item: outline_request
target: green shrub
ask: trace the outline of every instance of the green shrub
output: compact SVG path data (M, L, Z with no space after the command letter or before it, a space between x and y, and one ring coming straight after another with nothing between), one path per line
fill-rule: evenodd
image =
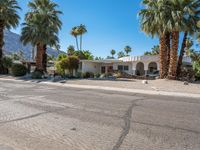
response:
M196 78L199 79L200 79L200 62L196 61L193 63L193 70L194 70L196 74Z
M94 73L90 72L85 72L87 73L83 73L83 78L94 78Z
M34 71L31 76L33 80L34 79L42 79L44 74L40 71Z
M64 70L62 65L64 64L62 62L64 61L61 62L56 62L55 68L56 66L56 71L60 76L64 77L65 75L65 68Z
M99 73L95 73L94 76L94 78L100 78L101 74Z
M78 78L82 78L83 76L84 75L80 72L77 72L76 77Z
M11 57L9 57L5 56L4 58L3 56L3 66L7 69L11 68L13 63L13 61Z
M12 74L15 76L22 76L26 75L27 71L27 69L24 65L20 64L13 64L11 70L12 70Z

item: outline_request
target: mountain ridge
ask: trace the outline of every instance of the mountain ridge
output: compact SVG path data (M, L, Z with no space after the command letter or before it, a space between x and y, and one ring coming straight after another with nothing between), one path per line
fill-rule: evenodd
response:
M18 53L19 51L23 51L25 59L32 60L32 53L33 47L29 42L27 45L23 45L23 44L20 40L20 35L16 33L12 32L8 30L5 30L4 33L4 45L3 50L5 54L9 54ZM50 55L54 55L54 57L56 57L61 53L65 53L62 51L58 51L52 48L48 47L47 48L47 54Z

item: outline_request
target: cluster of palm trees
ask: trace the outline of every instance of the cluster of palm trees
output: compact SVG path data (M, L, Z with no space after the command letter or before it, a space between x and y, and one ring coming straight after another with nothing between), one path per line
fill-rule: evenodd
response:
M73 27L71 31L71 35L75 37L76 41L77 50L83 51L82 50L82 42L83 44L82 40L83 42L82 38L85 33L87 33L87 30L85 25L81 24L81 25ZM78 41L78 37L80 37L80 41Z
M57 9L58 5L50 0L32 0L32 1L28 3L28 8L29 6L30 11L26 13L24 23L22 24L22 28L21 41L25 44L31 43L33 47L37 47L36 66L36 70L42 72L46 71L47 56L46 52L47 46L54 46L55 48L59 47L59 42L58 33L61 28L62 23L61 22L59 18L59 15L63 13ZM17 12L20 8L16 0L1 0L0 3L0 58L0 73L3 73L3 68L2 64L3 52L2 47L3 49L3 38L4 36L3 31L6 29L10 29L11 27L15 27L18 25L20 17L19 16Z
M118 58L125 57L125 56L129 56L129 53L132 52L132 48L131 47L127 45L127 46L125 46L124 51L121 51L117 53L118 56ZM111 58L114 58L114 55L116 54L116 51L113 49L110 51L110 53L112 57ZM109 56L107 58L110 58ZM124 52L126 52L124 53ZM125 54L126 53L126 54Z
M158 36L160 40L160 77L163 78L176 79L180 70L184 53L185 53L186 43L188 36L198 32L199 28L197 27L197 23L200 19L200 1L198 0L153 0L155 1L149 0L143 0L143 4L145 5L145 8L141 10L139 14L141 19L141 27L143 31L149 35L154 36ZM185 34L182 42L179 59L178 57L179 41L180 36L179 35L181 32Z

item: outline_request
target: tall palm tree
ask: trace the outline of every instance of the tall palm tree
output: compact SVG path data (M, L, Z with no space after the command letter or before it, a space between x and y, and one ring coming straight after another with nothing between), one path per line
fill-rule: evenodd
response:
M200 5L200 1L198 0L186 0L188 1L183 1L180 3L180 7L182 10L182 19L185 23L184 27L182 28L184 33L184 35L181 48L179 57L178 61L177 70L177 76L179 76L181 72L181 69L183 57L184 56L187 45L186 43L187 43L188 36L189 34L192 35L198 30L198 27L196 25L200 19L200 10L199 12Z
M113 48L110 53L111 53L112 57L113 58L115 57L113 56L117 53L116 52Z
M168 17L168 13L169 13L166 8L167 4L167 1L157 1L147 0L143 0L143 3L146 7L139 12L140 18L141 29L148 35L153 36L151 37L157 36L159 37L160 45L160 78L162 79L166 77L167 75L167 64L168 56L170 49L167 47L170 47L169 37L169 33L167 29L166 21Z
M4 73L3 60L3 53L4 37L4 30L6 29L10 29L11 27L15 27L14 28L18 25L20 17L19 16L16 11L20 9L16 0L0 0L0 73Z
M127 57L128 55L132 50L133 49L129 46L127 46L124 48L124 52L125 50Z
M80 50L82 50L82 37L86 32L87 34L87 30L85 25L81 24L82 25L78 26L78 33L80 36Z
M78 27L73 27L71 31L71 35L75 37L76 41L77 50L81 50L79 48L78 40L79 30L78 32Z
M58 33L61 28L62 23L61 22L58 16L60 14L62 14L62 12L57 10L58 5L50 0L33 0L31 3L30 1L28 5L31 11L26 14L25 21L23 24L21 40L25 45L30 42L33 45L37 47L36 62L36 70L43 72L46 71L47 57L46 51L47 47L48 46L57 46L59 42L58 35Z

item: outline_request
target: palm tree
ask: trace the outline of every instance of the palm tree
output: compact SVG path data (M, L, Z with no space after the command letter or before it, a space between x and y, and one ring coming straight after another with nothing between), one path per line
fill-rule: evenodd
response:
M198 27L196 25L200 19L200 14L199 10L200 6L200 1L198 0L190 0L186 1L182 1L182 3L180 3L180 9L182 9L183 19L185 23L185 26L181 29L183 29L184 35L181 48L179 57L178 61L177 70L177 76L179 76L181 72L181 69L183 57L185 53L185 48L186 50L187 45L186 45L189 33L191 35L193 35L198 29Z
M71 31L71 35L75 37L76 41L77 50L81 50L79 49L78 38L79 32L78 31L78 27L73 27Z
M121 58L125 56L124 52L122 51L121 51L117 54L119 59L120 58Z
M124 48L124 52L125 50L127 57L128 55L132 50L133 49L129 46L127 46Z
M110 53L111 53L112 57L113 58L115 57L113 56L117 53L116 52L113 48Z
M25 19L25 23L23 23L22 34L21 39L23 43L25 45L30 42L32 45L37 47L36 62L36 70L43 72L46 71L47 57L46 51L47 47L47 45L50 46L57 46L59 42L58 36L57 36L62 24L58 16L60 14L62 14L62 12L57 10L58 5L50 0L33 0L33 2L29 2L28 6L31 10L31 11L27 13Z
M4 73L3 60L3 53L4 37L4 30L6 29L10 29L12 27L17 27L20 18L18 14L17 15L17 10L21 9L20 8L16 0L0 0L0 73Z
M70 56L74 55L75 54L75 50L74 46L70 45L67 49L67 55Z
M166 5L167 1L159 1L143 0L143 3L146 7L140 11L139 16L140 14L140 20L141 28L147 35L151 35L152 37L157 36L159 37L160 45L160 78L162 79L166 77L167 75L167 64L168 56L170 49L167 47L170 47L169 37L170 38L167 28L166 23L168 12L166 8L167 4Z
M80 36L80 50L82 50L82 37L86 32L87 34L87 30L85 25L81 24L82 25L78 26L78 33Z
M152 55L158 55L160 51L160 49L159 45L154 45L154 47L152 49Z

